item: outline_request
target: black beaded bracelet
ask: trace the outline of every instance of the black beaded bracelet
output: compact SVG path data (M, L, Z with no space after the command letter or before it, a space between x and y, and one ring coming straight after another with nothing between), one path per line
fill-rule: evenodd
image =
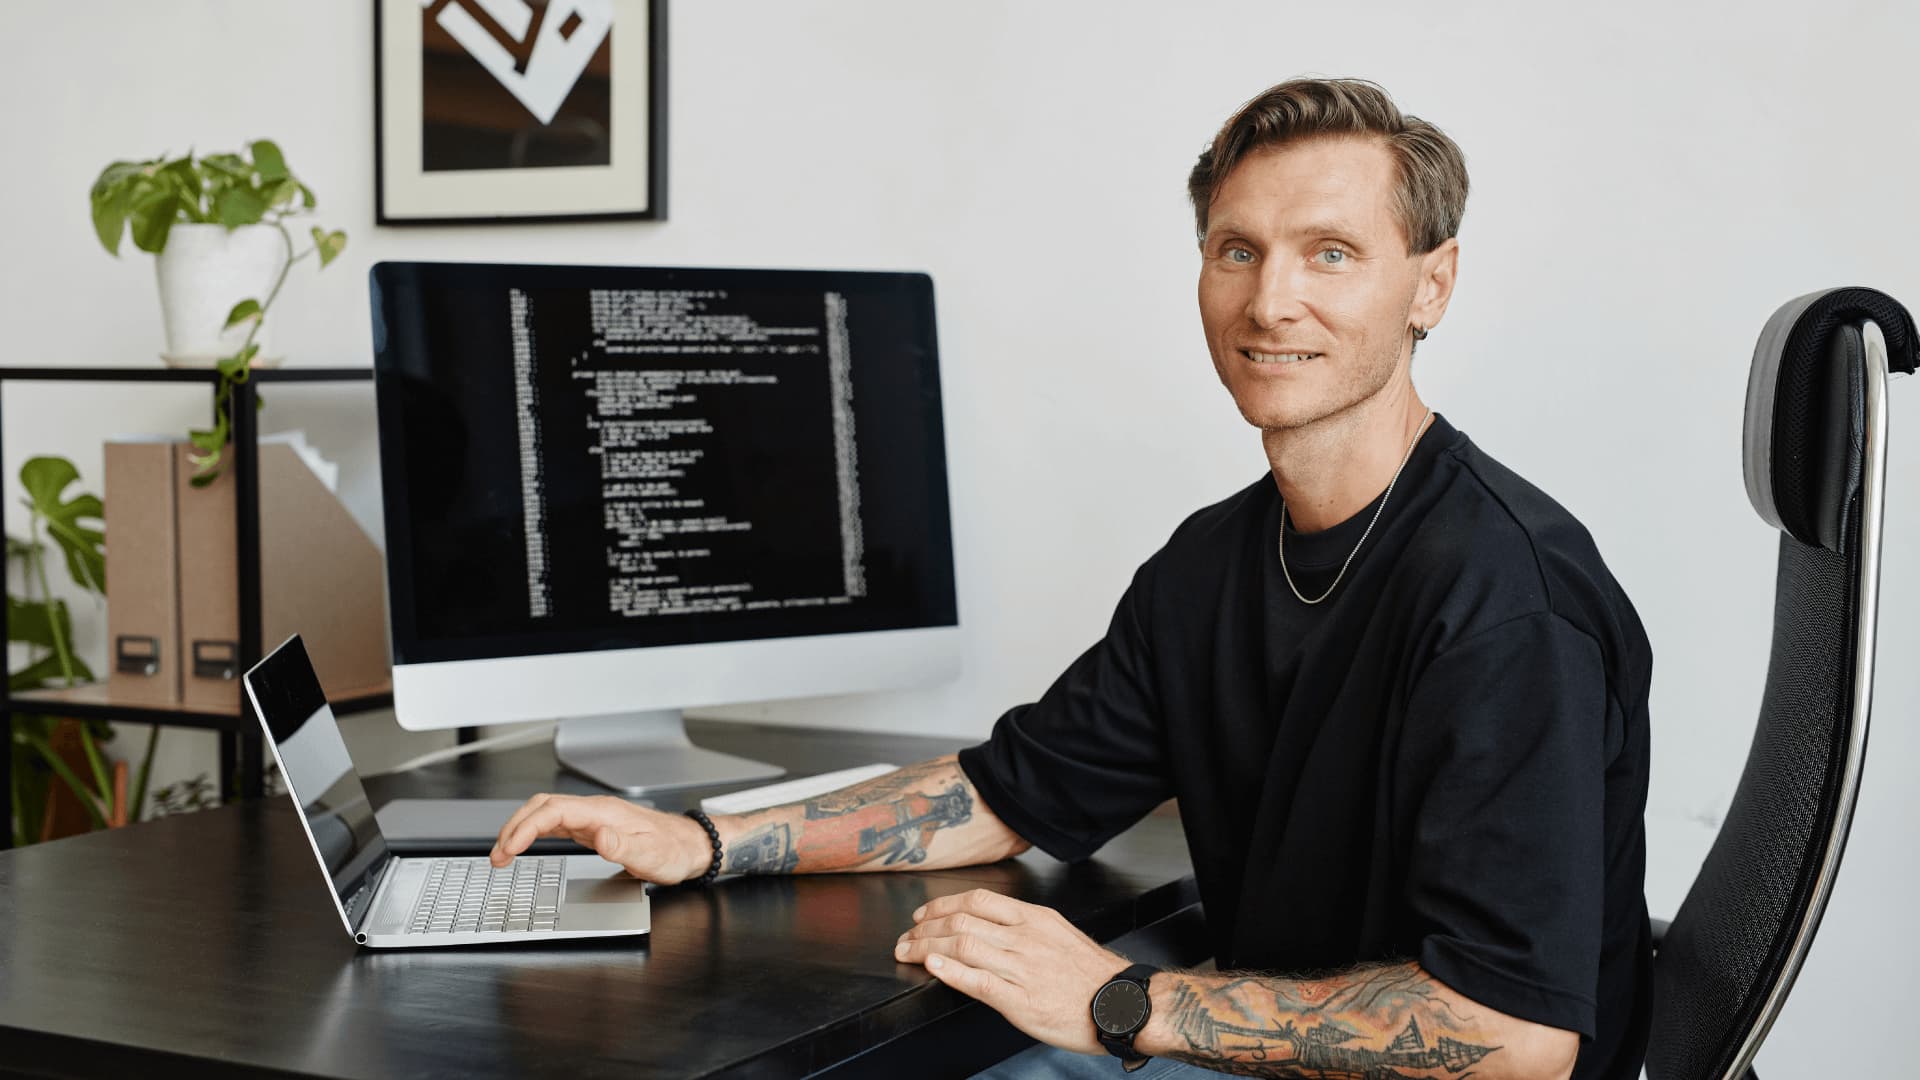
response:
M698 808L684 810L684 815L694 820L704 828L710 840L713 854L711 863L699 880L700 885L710 885L720 873L723 861L723 845L716 827L706 813Z

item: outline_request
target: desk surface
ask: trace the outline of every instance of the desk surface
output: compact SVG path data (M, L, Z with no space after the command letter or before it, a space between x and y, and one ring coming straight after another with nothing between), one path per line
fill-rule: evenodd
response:
M287 798L244 803L0 854L0 1064L77 1075L129 1075L172 1064L201 1075L406 1076L792 1076L836 1067L836 1075L898 1075L902 1052L937 1036L945 1046L917 1075L965 1075L961 1051L1019 1038L990 1012L891 957L891 945L923 901L979 885L1058 908L1100 941L1148 926L1173 927L1158 959L1188 964L1202 958L1191 909L1197 898L1177 817L1153 814L1086 863L1063 865L1037 852L992 865L942 871L728 879L707 890L686 886L655 891L652 936L615 944L584 941L476 948L376 951L357 948L340 923ZM871 759L906 763L954 750L954 741L688 721L697 742L811 773ZM399 796L519 797L541 788L592 792L591 784L555 774L549 747L536 747L369 781L375 803ZM658 800L673 811L714 789Z

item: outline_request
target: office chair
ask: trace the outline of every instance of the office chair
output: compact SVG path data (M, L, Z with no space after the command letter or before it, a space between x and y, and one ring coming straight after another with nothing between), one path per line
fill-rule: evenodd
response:
M1771 652L1758 724L1732 803L1712 848L1670 927L1656 933L1653 1014L1645 1069L1651 1080L1737 1080L1754 1077L1750 1066L1805 960L1835 880L1858 793L1871 706L1886 453L1888 369L1911 373L1920 357L1920 341L1911 315L1891 298L1870 289L1842 288L1804 295L1782 306L1768 321L1756 345L1747 391L1743 441L1745 484L1760 518L1780 531Z

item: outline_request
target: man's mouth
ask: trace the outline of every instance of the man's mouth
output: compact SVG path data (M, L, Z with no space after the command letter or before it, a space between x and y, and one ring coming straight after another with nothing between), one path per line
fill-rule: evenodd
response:
M1258 364L1290 364L1318 358L1323 354L1313 353L1267 353L1242 349L1241 354L1252 362Z

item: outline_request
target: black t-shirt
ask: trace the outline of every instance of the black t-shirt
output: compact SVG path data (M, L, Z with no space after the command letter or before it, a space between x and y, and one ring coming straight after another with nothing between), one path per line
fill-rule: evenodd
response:
M1082 859L1169 797L1177 797L1219 969L1323 970L1371 960L1412 959L1456 992L1507 1014L1582 1034L1576 1077L1636 1076L1643 1056L1650 995L1651 941L1644 898L1644 806L1649 774L1649 645L1635 612L1580 523L1438 416L1418 442L1380 517L1330 599L1304 605L1286 583L1278 556L1279 494L1270 476L1188 518L1135 575L1104 638L1076 660L1037 703L1013 709L959 762L986 802L1020 836L1060 859ZM1323 593L1379 508L1379 499L1347 521L1316 534L1286 533L1286 566L1307 598Z

